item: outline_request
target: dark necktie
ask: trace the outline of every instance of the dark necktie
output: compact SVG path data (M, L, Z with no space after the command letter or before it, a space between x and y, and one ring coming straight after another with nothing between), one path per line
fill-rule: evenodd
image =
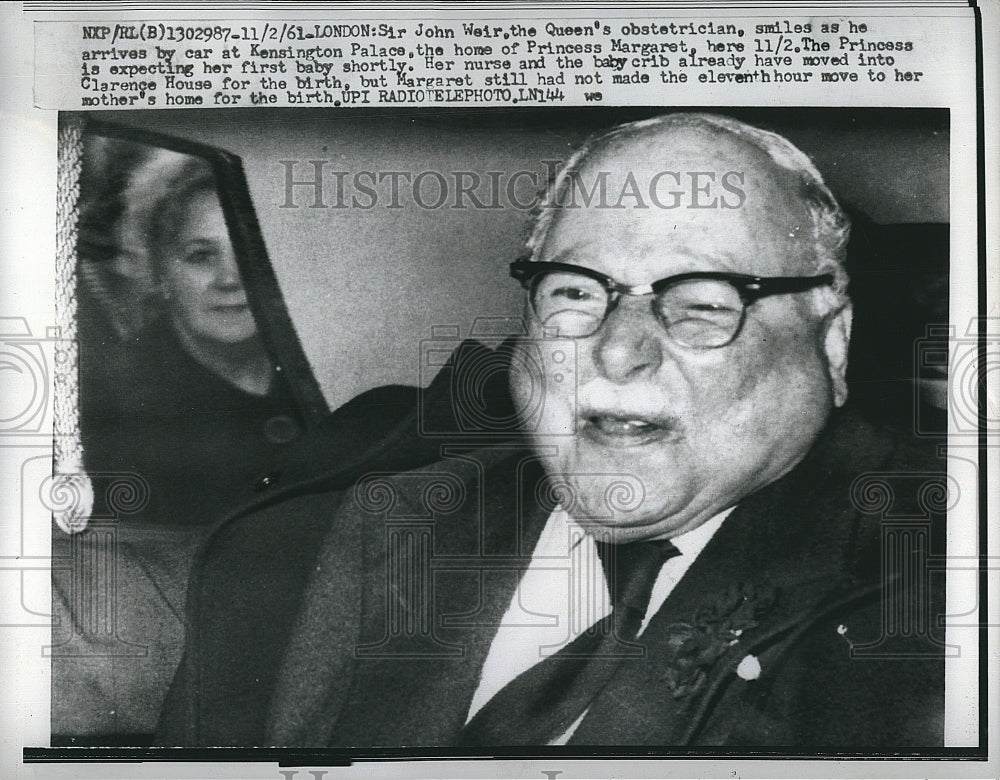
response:
M680 554L672 542L661 540L617 545L597 542L597 550L604 569L611 597L612 612L556 653L525 671L505 686L477 712L464 729L459 739L459 746L498 746L545 745L563 734L586 709L609 681L624 658L643 658L644 647L634 642L643 621L654 583L666 560Z

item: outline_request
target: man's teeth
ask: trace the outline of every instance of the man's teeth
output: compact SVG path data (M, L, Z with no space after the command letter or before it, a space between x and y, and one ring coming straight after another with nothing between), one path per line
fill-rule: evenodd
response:
M644 431L658 426L644 419L595 416L590 419L602 432L623 434Z

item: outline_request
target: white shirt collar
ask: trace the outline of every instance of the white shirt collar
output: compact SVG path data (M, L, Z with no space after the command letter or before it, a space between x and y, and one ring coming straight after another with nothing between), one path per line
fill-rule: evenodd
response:
M735 508L733 505L691 530L670 538L670 540L683 556L694 558L702 551L724 521ZM551 533L564 533L570 542L570 549L581 543L587 531L560 506L556 508L550 516L543 531L543 535L547 536Z

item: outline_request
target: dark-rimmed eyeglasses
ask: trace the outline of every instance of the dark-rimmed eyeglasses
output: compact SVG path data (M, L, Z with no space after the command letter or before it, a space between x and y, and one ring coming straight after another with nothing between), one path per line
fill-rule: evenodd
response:
M560 337L581 338L594 334L617 306L623 296L651 296L651 311L672 339L682 346L699 349L725 347L739 335L745 320L747 307L764 297L805 291L834 282L831 274L806 277L765 277L719 272L690 272L664 278L647 285L627 286L591 268L556 262L537 262L521 259L510 264L510 274L529 291L531 307L538 321Z

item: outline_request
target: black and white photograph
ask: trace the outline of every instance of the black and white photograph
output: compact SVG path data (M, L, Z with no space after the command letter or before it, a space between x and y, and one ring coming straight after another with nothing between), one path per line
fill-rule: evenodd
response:
M915 750L944 746L944 577L926 564L943 556L948 492L941 355L948 352L949 112L940 110L733 109L707 111L655 109L329 112L290 109L231 113L207 126L197 113L64 116L64 137L79 160L76 281L80 354L77 423L95 503L86 529L55 535L54 608L67 635L53 647L53 744L351 748L641 747L668 754L676 748Z

